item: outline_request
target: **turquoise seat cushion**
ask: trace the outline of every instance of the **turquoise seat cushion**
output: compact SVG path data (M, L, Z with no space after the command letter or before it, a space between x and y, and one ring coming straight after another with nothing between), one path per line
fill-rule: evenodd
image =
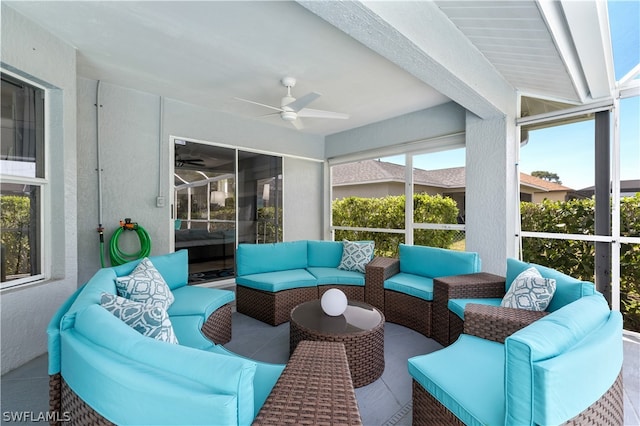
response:
M306 240L267 244L239 244L236 253L236 275L239 276L260 274L266 272L286 271L292 269L303 269L307 267L307 242Z
M481 263L479 255L474 252L464 252L432 247L400 244L399 249L400 270L401 272L433 278L473 273L481 271Z
M482 304L491 306L495 306L499 307L502 301L502 298L479 298L475 299L469 298L471 299L450 299L448 302L448 309L452 312L456 314L460 319L464 320L464 310L467 304L472 303Z
M254 401L253 382L257 364L247 360L212 353L180 345L174 345L143 336L96 304L76 313L75 326L61 331L62 349L62 375L76 393L105 417L118 424L210 424L211 419L223 418L233 423L250 424L254 417ZM176 404L176 395L181 395L180 404Z
M337 268L341 261L343 252L343 248L344 246L342 242L330 241L310 240L307 241L308 247L308 267L316 267Z
M582 297L595 294L596 292L594 284L590 282L580 280L562 273L554 269L532 263L523 262L513 258L508 258L505 285L505 291L508 289L518 275L522 272L531 267L535 267L544 278L556 279L556 290L546 311L553 312L570 303L577 300Z
M550 381L537 381L537 373L534 367L538 362L553 359L570 350L588 338L588 340L594 342L589 336L595 335L594 331L602 327L609 319L611 312L606 301L601 294L586 296L555 311L511 335L505 340L506 360L506 375L505 380L507 396L507 424L529 424L535 421L534 412L541 408L536 406L535 392L551 392L550 397L559 397L554 393L563 387ZM581 372L589 378L599 376L604 357ZM571 401L576 398L583 402L583 391L576 389L573 395L562 395L561 402L566 398ZM611 353L615 355L617 349L611 348ZM618 361L614 355L614 363Z
M313 287L317 285L317 279L305 269L294 269L275 272L260 273L236 277L236 283L244 286L263 291L274 292L296 288L307 287Z
M458 340L451 345L441 350L408 359L408 369L411 376L429 393L467 425L504 425L504 345L499 343L464 334L462 334Z
M308 267L307 271L311 273L317 280L317 285L336 284L346 285L365 286L365 275L359 272L342 270L335 267Z
M257 414L264 404L268 396L285 368L286 365L267 363L248 359L232 352L220 345L216 345L208 349L211 352L225 355L238 357L242 359L247 359L256 363L257 367L255 374L254 381L255 413Z
M187 285L188 279L188 250L180 250L173 253L155 256L150 256L149 259L168 285L171 290ZM119 278L131 274L142 260L140 259L111 268Z
M171 317L185 315L198 315L202 316L206 319L217 309L235 300L235 295L234 291L194 286L184 286L173 291L175 299L167 312Z
M203 317L200 315L192 315L188 316L178 316L170 317L174 332L180 345L198 349L208 349L215 344L204 336L201 330L203 323Z
M384 281L383 285L385 290L392 290L429 301L433 301L433 279L419 275L401 272Z

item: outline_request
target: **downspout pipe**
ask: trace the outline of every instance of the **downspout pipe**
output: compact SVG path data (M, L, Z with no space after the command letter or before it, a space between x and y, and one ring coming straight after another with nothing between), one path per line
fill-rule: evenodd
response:
M96 99L95 103L96 109L96 151L97 169L96 167L98 183L97 187L98 207L98 226L97 231L99 234L99 239L100 255L101 267L105 267L104 258L104 233L103 220L102 197L102 174L100 140L100 110L103 106L100 102L100 91L101 81L98 79L96 89Z

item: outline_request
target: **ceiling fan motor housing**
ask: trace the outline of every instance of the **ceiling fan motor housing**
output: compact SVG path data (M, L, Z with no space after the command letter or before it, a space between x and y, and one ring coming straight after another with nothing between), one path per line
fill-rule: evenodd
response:
M293 111L284 111L280 113L281 118L285 121L295 121L297 118L297 113Z

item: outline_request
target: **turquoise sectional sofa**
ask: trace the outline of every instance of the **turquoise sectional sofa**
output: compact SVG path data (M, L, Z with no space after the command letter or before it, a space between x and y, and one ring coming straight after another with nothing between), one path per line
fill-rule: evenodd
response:
M310 240L265 244L239 244L236 255L236 305L237 311L274 326L288 321L291 310L300 303L320 298L327 289L334 288L342 289L350 300L365 301L365 282L364 265L361 272L356 270L346 270L338 267L342 264L345 242ZM372 249L372 242L350 242L350 244L370 244ZM364 263L372 260L367 258Z
M465 331L455 343L441 350L409 359L408 368L413 380L413 425L461 424L472 425L556 425L572 420L572 424L623 424L623 411L621 371L623 358L622 331L622 317L619 312L611 311L603 295L596 293L571 302L498 342L469 334L468 321L484 321L481 317L468 318L465 322ZM493 318L483 324L476 324L475 328L487 330L493 327Z
M175 299L167 311L178 345L145 336L103 307L104 293L116 295L116 278L130 274L140 261L100 270L65 302L52 319L48 328L49 370L51 386L51 409L60 415L81 416L89 423L101 422L105 419L116 424L232 424L247 425L251 423L283 371L284 365L266 364L241 357L228 351L220 345L225 341L214 342L217 336L227 336L230 340L231 303L235 299L232 291L187 286L188 262L186 249L175 253L149 258L168 285Z

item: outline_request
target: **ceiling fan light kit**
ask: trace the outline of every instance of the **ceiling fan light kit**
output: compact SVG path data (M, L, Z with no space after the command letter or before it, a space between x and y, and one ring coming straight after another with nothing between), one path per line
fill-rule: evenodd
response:
M338 119L349 119L349 114L305 108L309 104L321 96L321 95L315 92L311 92L297 99L291 95L291 89L296 83L296 79L292 77L285 77L281 79L281 84L287 88L287 94L282 98L280 107L265 104L250 100L239 98L235 98L241 101L250 103L278 111L282 120L291 123L296 129L300 129L304 128L300 117L315 118Z

